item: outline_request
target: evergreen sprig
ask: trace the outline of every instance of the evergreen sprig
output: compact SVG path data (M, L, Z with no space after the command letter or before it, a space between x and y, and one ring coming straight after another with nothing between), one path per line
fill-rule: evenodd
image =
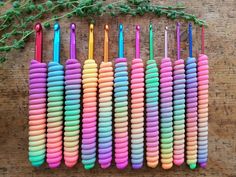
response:
M42 25L46 28L50 28L52 22L59 20L63 18L70 18L75 16L88 19L93 21L95 17L99 16L108 15L115 17L121 15L129 15L133 16L149 14L153 14L158 17L165 16L171 20L180 19L193 22L197 25L201 26L206 24L204 20L199 19L194 15L184 12L185 8L183 4L179 3L175 6L169 6L157 5L151 4L149 0L120 0L112 3L108 3L104 0L53 0L55 1L48 0L44 1L36 2L32 0L13 1L0 2L0 53L1 51L0 59L0 63L6 61L6 53L14 49L20 49L25 47L25 43L30 36L34 32L32 29L32 25L38 21L42 21ZM47 20L49 16L51 18Z

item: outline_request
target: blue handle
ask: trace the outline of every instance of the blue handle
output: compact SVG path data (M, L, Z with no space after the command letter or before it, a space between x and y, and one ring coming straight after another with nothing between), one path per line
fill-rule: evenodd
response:
M60 28L59 23L56 22L54 25L54 38L53 53L53 61L59 63L60 63Z
M189 45L189 57L192 57L192 24L190 23L189 22L188 31Z
M120 58L124 58L124 41L123 30L123 26L121 23L119 26L119 38L118 47L119 45L118 50L118 57Z

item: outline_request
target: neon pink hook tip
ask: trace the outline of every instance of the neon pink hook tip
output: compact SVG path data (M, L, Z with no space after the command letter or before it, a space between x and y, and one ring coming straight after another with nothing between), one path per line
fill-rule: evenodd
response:
M138 24L136 27L136 30L140 31L138 30L140 30L140 26Z

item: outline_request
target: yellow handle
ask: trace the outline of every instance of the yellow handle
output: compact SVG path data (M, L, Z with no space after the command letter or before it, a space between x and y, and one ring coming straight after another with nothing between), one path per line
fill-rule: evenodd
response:
M89 37L89 42L88 55L88 59L93 59L94 49L94 36L93 38L94 25L92 24L90 24Z
M105 25L105 30L104 45L104 62L108 62L108 33L109 29L108 25Z

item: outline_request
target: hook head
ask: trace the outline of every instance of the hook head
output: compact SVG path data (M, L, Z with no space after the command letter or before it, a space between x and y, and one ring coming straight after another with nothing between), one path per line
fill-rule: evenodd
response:
M121 23L119 26L119 30L122 31L123 31L123 25Z
M73 23L72 22L70 26L71 30L75 31L76 27L77 26Z
M140 26L138 24L136 27L137 32L138 31L140 31Z
M152 28L152 23L150 23L149 28L151 31L153 27Z
M109 29L108 25L106 23L105 27L104 27L107 32Z
M92 24L90 24L90 31L92 32L94 28L94 25Z
M57 21L54 25L54 31L56 31L60 29L60 26L58 22Z
M38 32L42 30L42 28L41 23L36 23L35 28L36 31Z

